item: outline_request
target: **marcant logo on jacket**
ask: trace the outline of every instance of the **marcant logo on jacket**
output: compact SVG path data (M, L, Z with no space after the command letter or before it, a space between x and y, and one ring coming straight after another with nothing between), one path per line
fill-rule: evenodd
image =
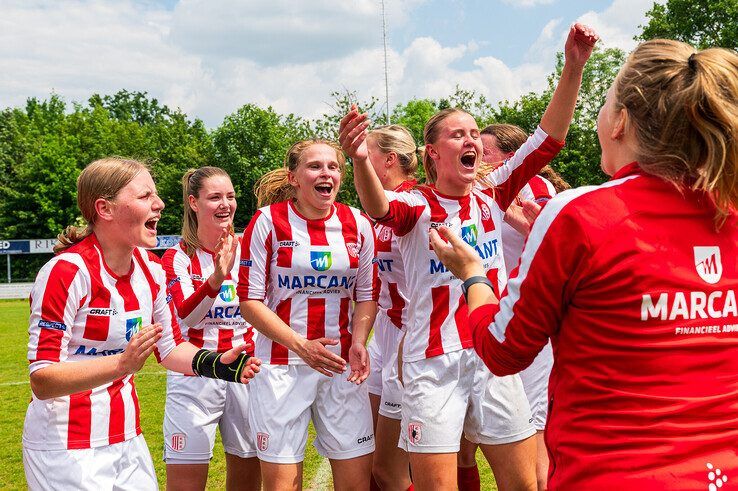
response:
M696 270L700 277L706 282L710 284L714 284L720 281L723 271L719 246L694 246L694 257Z
M461 232L461 236L464 241L465 242L472 247L475 247L477 244L478 232L477 228L475 224L470 224L470 225L462 227Z
M142 327L142 317L131 318L126 320L126 341L130 341L133 335L135 335Z
M233 301L236 297L236 289L234 285L222 285L219 294L220 298L224 301L229 302Z

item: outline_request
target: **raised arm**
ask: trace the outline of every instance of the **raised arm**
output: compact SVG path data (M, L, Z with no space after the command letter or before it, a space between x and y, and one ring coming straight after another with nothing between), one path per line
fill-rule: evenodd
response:
M584 67L592 52L599 37L591 28L578 23L573 25L570 29L565 46L565 61L561 76L550 102L540 122L541 128L551 137L559 141L565 140L574 112L578 96L578 92L581 85Z
M367 129L369 122L365 113L361 113L354 104L351 109L341 121L339 128L339 141L345 153L352 159L354 171L354 184L364 211L371 217L377 219L384 217L389 211L389 203L386 197L381 183L369 160L366 143Z

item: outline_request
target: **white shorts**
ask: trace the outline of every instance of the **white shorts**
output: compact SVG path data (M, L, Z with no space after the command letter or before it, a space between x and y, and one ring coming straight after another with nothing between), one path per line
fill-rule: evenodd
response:
M483 365L473 349L469 348L426 359L403 363L404 396L400 440L398 446L408 452L425 453L454 453L459 451L462 430L472 442L489 445L509 443L522 440L536 433L530 421L530 410L518 376L495 378Z
M381 398L378 414L391 419L401 420L403 387L399 380L398 359L398 348L405 333L394 326L386 315L378 315L375 324L375 334L381 355Z
M553 354L550 340L537 356L529 367L524 370L519 374L532 411L534 425L537 431L543 431L545 428L548 410L548 387L550 375L553 364Z
M367 350L370 362L370 374L364 383L366 384L369 394L381 396L382 392L382 355L379 344L377 340L377 331L375 327L374 335L367 345Z
M168 372L167 379L167 393L163 425L164 439L164 460L169 464L191 464L208 463L212 457L216 428L219 426L225 452L243 458L256 457L256 449L253 436L248 421L249 385L237 384L215 379L185 376L178 373Z
M373 424L367 388L364 384L359 386L347 381L348 372L330 377L323 375L306 365L283 365L263 364L260 373L249 383L254 403L249 405L250 422L252 430L256 436L258 459L272 463L298 463L303 461L309 423L312 418L316 433L314 445L319 454L330 459L343 460L370 454L374 451Z
M151 457L143 435L139 435L129 440L110 445L86 449L64 450L34 450L23 447L23 461L28 488L32 491L41 490L83 490L96 491L108 489L137 491L142 490L158 490L158 483Z

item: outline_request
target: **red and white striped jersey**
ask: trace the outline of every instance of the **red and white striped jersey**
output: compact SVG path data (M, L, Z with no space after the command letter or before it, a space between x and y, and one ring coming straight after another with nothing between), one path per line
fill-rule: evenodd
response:
M375 226L378 274L381 283L376 325L385 325L380 321L381 317L387 317L392 325L404 331L407 323L407 309L408 299L403 259L398 247L395 235L390 227L377 223ZM405 180L393 191L398 192L409 191L417 185L417 180Z
M191 258L185 251L183 242L166 251L161 259L167 278L167 290L175 307L184 338L197 347L222 352L252 340L252 327L242 318L236 288L239 268L236 260L229 275L223 282L219 290L213 290L207 280L214 273L214 253L203 249L197 249ZM240 257L240 238L236 254L236 258Z
M411 191L398 193L385 190L389 203L389 213L377 222L391 228L397 236L398 249L404 260L407 286L411 306L403 354L403 359L410 362L472 347L472 339L467 320L467 310L461 289L461 281L445 268L430 246L429 229L445 225L475 249L483 259L484 268L493 284L501 291L507 282L501 242L500 229L504 212L523 186L558 153L563 144L551 138L539 128L510 159L491 173L489 178L498 185L493 189L474 188L470 194L462 197L445 196L432 186L422 186Z
M499 307L491 305L474 310L470 317L476 349L492 372L503 376L526 368L550 337L555 359L549 386L549 412L545 438L550 456L549 489L612 489L614 482L622 489L680 490L716 488L715 479L727 475L733 482L738 476L738 426L735 419L738 400L738 216L734 210L718 230L715 220L715 207L710 197L645 173L634 162L619 170L609 183L568 190L549 201L535 222L523 252L517 276L511 279Z
M522 235L506 222L503 221L502 228L502 240L505 263L508 274L517 266L522 252L526 237ZM556 195L555 187L546 179L537 175L532 178L523 188L518 195L521 201L533 201L539 204L543 204Z
M370 220L356 209L336 202L326 219L310 220L300 215L291 201L284 201L258 209L243 236L238 289L238 298L262 301L294 330L309 339L325 337L340 339L339 345L326 347L346 359L351 342L351 322L354 302L376 301L378 296L378 280L376 271L374 233ZM262 335L257 337L255 355L265 363L278 364L304 364L303 360L283 346Z
M158 322L163 325L163 336L157 344L155 355L160 362L182 341L177 322L166 296L164 271L155 255L143 249L134 250L132 269L126 276L119 276L112 272L104 262L99 244L93 234L50 260L39 272L30 297L31 308L28 353L31 373L53 363L82 361L96 356L107 356L123 352L132 336L144 325ZM33 397L27 412L23 441L24 447L41 450L90 448L121 442L140 434L139 407L133 377L130 375L90 390L42 401Z

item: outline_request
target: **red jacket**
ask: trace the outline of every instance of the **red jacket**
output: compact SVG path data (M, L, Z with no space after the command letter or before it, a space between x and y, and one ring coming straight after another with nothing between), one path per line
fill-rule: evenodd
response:
M563 193L548 202L531 231L516 275L511 280L499 306L484 306L469 314L476 348L493 374L505 375L524 370L551 337L555 362L549 384L549 410L546 438L550 458L549 489L652 490L738 488L738 309L735 296L738 289L738 217L735 213L716 231L715 208L706 195L678 188L656 177L644 174L634 162L622 169L603 186L580 188Z

